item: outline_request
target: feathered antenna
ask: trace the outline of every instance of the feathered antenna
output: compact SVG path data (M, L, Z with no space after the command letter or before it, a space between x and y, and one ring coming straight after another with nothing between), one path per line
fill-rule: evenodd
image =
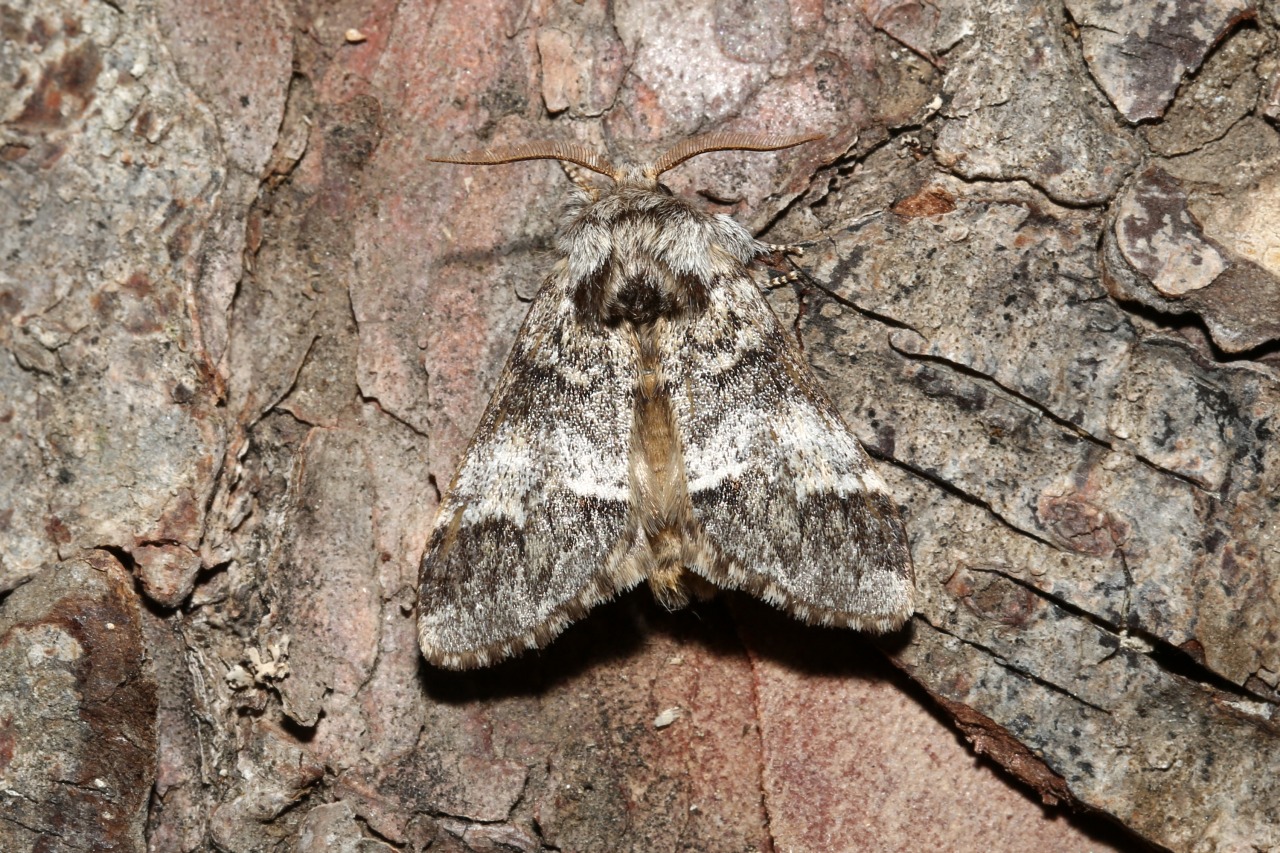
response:
M617 180L620 173L616 166L592 150L579 143L542 141L503 147L491 148L448 156L429 156L427 160L437 162L474 165L493 165L526 160L552 159L570 162L613 179Z
M697 155L714 151L733 150L767 151L787 148L824 138L824 134L810 134L794 135L736 132L712 132L687 139L670 148L645 170L645 176L655 178L683 162Z

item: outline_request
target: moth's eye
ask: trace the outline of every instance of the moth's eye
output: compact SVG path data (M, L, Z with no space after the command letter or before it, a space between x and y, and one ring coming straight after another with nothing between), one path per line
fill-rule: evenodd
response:
M674 195L671 189L662 183L658 183L657 188L658 192L666 196L670 197Z

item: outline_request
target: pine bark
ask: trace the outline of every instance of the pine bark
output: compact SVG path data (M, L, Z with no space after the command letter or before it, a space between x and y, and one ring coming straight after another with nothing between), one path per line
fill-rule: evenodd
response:
M1280 421L1280 70L1275 9L1242 3L832 2L319 3L34 0L0 9L0 850L873 850L1280 849ZM527 304L544 276L566 175L554 162L475 168L424 162L429 155L533 139L580 140L620 159L647 157L686 136L713 129L826 133L825 140L778 154L725 153L696 159L668 174L672 189L736 217L768 242L804 244L802 284L769 295L904 508L917 571L918 612L904 632L876 640L802 624L732 593L668 614L641 589L599 609L543 650L477 673L444 673L422 662L414 640L415 575L438 499L482 410Z

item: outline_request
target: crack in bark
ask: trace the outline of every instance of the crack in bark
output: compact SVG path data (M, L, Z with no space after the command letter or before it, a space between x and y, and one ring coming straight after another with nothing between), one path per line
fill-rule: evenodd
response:
M1082 698L1074 693L1068 688L1029 671L1011 662L993 649L983 644L961 636L935 623L922 614L915 614L918 618L930 625L933 629L989 656L996 665L1060 695L1064 696L1101 713L1111 716L1112 711Z
M5 788L2 793L7 796L22 799L34 805L40 805L42 801L22 791L11 788ZM10 819L0 814L0 820L8 820ZM17 823L16 820L11 822ZM18 825L24 825L19 823Z
M948 367L969 378L988 383L1006 394L1012 399L1022 403L1071 434L1107 452L1126 455L1141 463L1159 474L1170 476L1202 492L1214 494L1206 485L1189 476L1163 466L1125 445L1119 446L1095 435L1053 411L1050 407L1004 384L997 379L970 366L939 355L912 352L901 348L890 342L890 347L905 358Z
M1239 699L1260 702L1274 708L1278 705L1275 701L1246 687L1239 685L1203 664L1187 651L1155 635L1140 629L1133 629L1126 633L1152 646L1149 651L1132 650L1151 659L1162 672L1188 680L1202 688Z
M1132 591L1134 582L1132 572L1128 564L1126 555L1123 549L1117 545L1116 552L1125 580L1124 596L1122 604L1122 623L1126 632L1131 626L1132 616Z
M418 428L392 410L385 407L376 395L368 395L358 391L358 395L361 402L374 406L378 412L403 426L416 436L429 441L433 435L431 430L424 431ZM441 497L437 486L437 503ZM434 478L436 474L432 473L429 476Z
M1033 593L1042 599L1074 616L1086 620L1096 627L1118 638L1123 636L1126 629L1113 624L1104 618L1045 590L1026 580L997 567L967 566L968 570L976 573L997 575Z
M254 204L255 210L263 205L264 193L289 180L310 147L311 121L303 111L300 83L306 77L295 70L287 82L279 121L275 129L275 136L266 174L259 179L259 191ZM286 131L294 117L290 111L296 106L299 110L298 120L308 128L308 132L304 135L302 148L297 157L291 157L281 150L280 145L289 141ZM297 68L298 51L295 43L291 39L291 67ZM256 249L246 255L246 267L252 273L250 264L261 248L261 242ZM246 228L252 220L253 209L245 218ZM247 248L251 243L246 239L244 244Z
M926 129L926 124L907 124L889 131L883 139L872 143L860 156L852 153L860 141L860 136L854 136L844 152L824 168L830 170L821 193L815 191L815 197L807 203L810 210L822 208L841 190L845 179L855 175L862 163L884 148L894 143L902 136ZM885 211L873 211L861 217L857 217L850 221L842 221L837 229L840 233L854 231L869 219L882 215ZM814 186L824 169L820 168L810 177L810 188ZM801 199L808 199L808 193L802 194ZM820 237L810 242L816 243L825 237ZM826 235L827 240L834 242Z
M906 359L945 366L966 377L990 384L1014 400L1020 402L1051 421L1066 431L1100 448L1115 452L1115 448L1105 440L1096 436L1055 412L1045 404L1006 385L994 377L969 365L955 361L943 355L913 352L894 345L891 340L890 347Z
M209 709L212 704L205 674L209 668L200 649L186 631L187 617L179 616L177 630L184 652L184 659L190 680L192 702L190 709L191 718L195 724L195 734L199 755L199 778L202 785L212 787L217 776L213 768L218 751L219 729ZM206 727L212 735L213 742L208 743L204 733Z
M430 441L433 432L430 421L430 414L427 415L428 427L426 431L421 430L392 410L384 406L376 394L366 393L362 387L357 376L356 385L356 395L361 402L370 404L376 407L379 412L405 427L414 435ZM358 348L360 325L352 298L353 298L349 287L347 305L349 313L349 320L356 331ZM422 379L427 397L429 410L429 403L431 395L431 373L424 369ZM357 363L360 358L357 353ZM311 352L308 348L308 357ZM300 374L302 367L298 368ZM517 302L519 297L517 293Z
M830 163L825 166L820 166L810 171L807 185L773 213L770 217L756 232L755 236L758 238L769 233L772 229L791 214L795 209L810 207L809 194L813 191L818 174L822 169L834 165ZM803 246L808 245L802 242L786 241L791 245Z
M1117 548L1117 553L1125 572L1127 582L1123 626L1114 625L1104 618L997 567L967 567L971 572L997 575L1027 590L1053 606L1071 615L1084 620L1117 640L1117 647L1099 662L1109 660L1124 650L1147 657L1163 672L1185 678L1202 687L1239 698L1275 704L1264 696L1238 685L1194 659L1191 655L1165 640L1138 627L1129 625L1129 593L1132 580L1122 551ZM1136 638L1150 646L1149 650L1136 649L1131 641ZM930 622L938 630L951 634Z
M1242 366L1252 370L1261 371L1272 377L1277 376L1264 359L1280 352L1280 338L1271 338L1244 350L1228 352L1220 346L1204 314L1193 309L1175 310L1177 306L1173 299L1164 299L1161 305L1145 303L1116 291L1107 297L1128 314L1150 323L1154 329L1144 329L1144 342L1154 339L1163 342L1185 345L1187 341L1172 337L1181 330L1194 329L1199 332L1215 367ZM1193 356L1202 357L1207 354L1199 349L1187 348ZM1160 333L1165 333L1171 337L1161 337Z
M968 186L975 186L986 184L1001 186L1022 184L1031 189L1054 205L1070 211L1106 211L1121 191L1119 185L1104 197L1096 201L1082 201L1058 196L1034 179L1024 175L1001 177L989 174L967 176L942 165L947 175ZM1016 204L1027 207L1025 203L1014 202L1008 199L983 199L977 195L969 197L968 201L983 201ZM980 111L993 106L1000 106L1009 102L1008 100L983 104L970 114L975 115Z
M301 424L314 428L318 425L305 420L291 409L282 405L297 388L302 373L309 361L320 337L320 332L313 332L305 350L295 366L290 382L276 395L275 399L263 405L261 410L242 428L246 431L257 425L267 414L273 411L281 411L287 413Z
M40 838L44 838L50 836L58 838L66 838L65 834L57 831L56 829L47 826L41 827L34 827L14 818L4 816L0 816L0 822L8 823L30 832ZM25 795L19 794L22 799L26 799L34 805L44 805L44 803L31 797ZM18 793L14 792L6 791L6 793Z
M750 698L753 718L759 745L758 761L759 777L759 795L761 812L763 819L763 829L771 851L778 849L772 828L772 818L766 781L764 727L760 712L760 690L757 658L743 638L739 622L735 618L734 623L750 667Z
M916 477L929 483L966 503L984 510L993 518L1013 531L1055 551L1062 551L1060 547L1037 534L1019 526L992 507L990 503L962 489L958 486L940 476L898 458L885 454L871 444L864 447L868 454L878 461L892 465Z
M903 329L919 334L918 330L908 324L888 315L871 310L836 292L828 286L814 278L805 269L797 268L803 278L817 290L827 295L832 301L849 309L862 316L894 329ZM834 238L828 236L814 241L795 244L802 247L813 245L821 241L829 242L834 249L835 245ZM867 217L859 223L859 227L864 222L880 214L876 214Z
M1112 446L1112 452L1122 452L1126 453L1139 462L1157 473L1169 476L1194 488L1198 491L1212 495L1219 495L1219 490L1211 489L1204 483L1197 480L1189 475L1184 474L1165 467L1143 455L1131 449L1118 450Z

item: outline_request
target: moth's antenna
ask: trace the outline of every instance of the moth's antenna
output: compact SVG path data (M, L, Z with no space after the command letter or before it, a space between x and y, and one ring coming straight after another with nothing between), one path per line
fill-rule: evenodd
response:
M738 132L713 132L686 139L665 152L651 165L644 170L647 177L655 178L686 160L703 153L727 150L767 151L787 148L824 138L824 134L812 134L794 135Z
M541 141L472 151L450 156L430 156L425 159L435 162L475 165L494 165L526 160L551 159L566 161L617 180L619 173L615 165L580 143Z

